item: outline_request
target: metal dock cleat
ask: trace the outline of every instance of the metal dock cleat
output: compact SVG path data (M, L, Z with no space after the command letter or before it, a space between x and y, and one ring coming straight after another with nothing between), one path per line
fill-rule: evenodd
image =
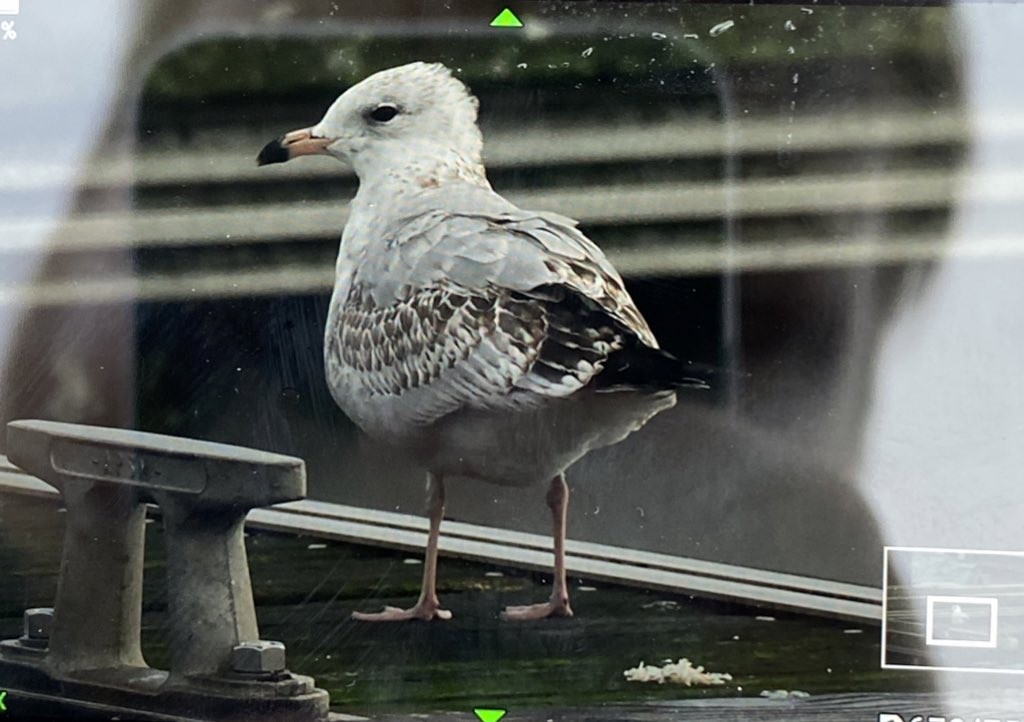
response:
M55 607L26 610L22 637L0 642L0 677L11 697L23 695L48 702L63 710L100 709L140 719L220 720L315 722L328 719L328 695L308 677L291 673L285 667L285 646L279 642L260 641L243 536L244 518L251 509L303 498L306 484L303 460L245 448L134 431L42 421L12 421L8 426L8 456L12 463L60 490L66 510L66 531ZM156 670L144 663L140 642L145 514L146 503L157 504L162 511L167 552L170 671Z

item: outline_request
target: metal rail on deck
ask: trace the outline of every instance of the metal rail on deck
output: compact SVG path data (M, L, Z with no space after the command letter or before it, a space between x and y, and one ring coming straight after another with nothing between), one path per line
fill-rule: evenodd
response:
M570 540L566 546L568 571L584 577L650 589L698 595L754 605L872 623L881 623L881 589L784 573L680 557L608 545ZM426 543L427 520L417 516L310 500L303 500L250 511L246 523L252 527L344 541L423 552ZM440 548L447 555L524 569L541 570L550 568L550 538L539 535L446 520ZM0 491L56 498L53 488L5 463L0 463Z

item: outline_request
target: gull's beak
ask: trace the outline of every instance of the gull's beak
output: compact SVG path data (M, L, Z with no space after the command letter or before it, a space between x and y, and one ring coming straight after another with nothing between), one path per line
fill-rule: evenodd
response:
M311 127L299 130L293 131L268 143L260 152L257 158L258 165L261 166L275 163L282 163L302 155L328 154L327 149L334 139L313 136Z

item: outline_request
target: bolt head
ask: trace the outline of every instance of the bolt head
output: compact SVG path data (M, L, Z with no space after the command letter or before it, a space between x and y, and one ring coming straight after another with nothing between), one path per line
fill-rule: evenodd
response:
M257 641L241 643L233 648L231 658L231 664L233 672L248 674L264 674L281 672L285 670L286 664L286 650L284 644L276 641Z
M52 608L33 608L25 610L23 619L24 625L24 634L25 638L33 640L49 640L52 628L54 613Z

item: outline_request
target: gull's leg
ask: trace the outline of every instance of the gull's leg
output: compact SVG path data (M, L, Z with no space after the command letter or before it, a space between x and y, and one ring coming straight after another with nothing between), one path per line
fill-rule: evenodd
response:
M436 591L436 581L438 546L440 525L444 515L445 499L443 477L428 472L427 480L430 526L424 566L423 578L420 596L417 602L412 608L404 610L394 607L385 607L385 611L378 613L354 612L351 618L362 621L401 621L413 619L431 620L435 618L446 620L451 618L451 612L440 607Z
M567 511L569 491L563 473L552 479L546 499L553 518L554 564L554 578L552 594L548 602L532 605L507 607L500 617L506 620L529 620L555 616L568 617L573 615L569 602L565 563L565 546Z

